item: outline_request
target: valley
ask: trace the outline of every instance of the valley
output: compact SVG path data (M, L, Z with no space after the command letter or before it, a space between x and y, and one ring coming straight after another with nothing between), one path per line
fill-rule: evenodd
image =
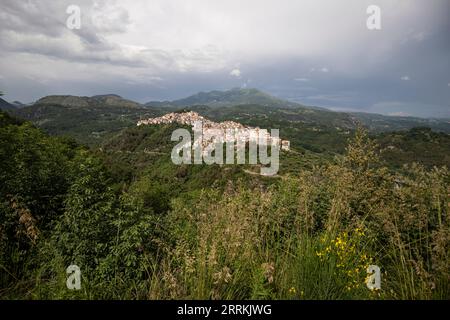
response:
M266 128L279 128L281 137L290 141L291 148L301 153L306 152L316 154L326 159L331 159L336 155L343 154L347 141L358 126L362 126L368 129L370 135L384 145L388 146L401 136L411 136L407 131L416 128L430 128L437 139L421 139L410 143L407 151L398 148L385 153L383 157L388 158L392 165L399 167L404 163L418 159L428 166L448 164L450 122L445 120L402 117L391 117L373 114L333 112L323 108L311 108L272 97L255 89L233 89L228 91L203 92L181 100L141 104L113 95L104 95L91 97L57 96L44 97L32 105L23 108L11 110L10 113L20 118L31 121L49 134L70 136L86 146L98 147L126 128L131 128L139 121L146 118L159 117L172 112L195 112L214 121L235 121L246 126ZM424 153L422 148L433 148L434 153ZM432 140L441 147L434 148Z
M445 121L342 113L297 105L255 104L268 96L258 93L256 99L244 100L234 90L229 106L219 92L213 92L213 104L204 93L182 102L141 105L112 94L90 97L58 96L45 97L32 105L0 113L1 210L4 214L0 218L0 266L7 266L8 273L0 276L0 298L75 298L114 299L118 296L139 299L448 299L448 214L450 146L449 128ZM210 128L280 128L280 138L289 141L289 148L281 150L277 175L260 175L261 164L174 164L170 155L177 142L170 139L174 130L182 128L190 132L195 119L202 119ZM80 266L89 287L89 297L82 291L68 292L55 278L70 260ZM365 268L369 261L381 266L390 275L384 279L382 291L370 291L364 286ZM402 282L404 275L410 273L424 259L433 266L425 265L428 277L413 273L413 282ZM402 266L397 264L407 256L410 262ZM436 289L427 287L430 276ZM421 243L424 234L431 247ZM251 95L254 91L245 90L240 94ZM244 104L232 105L234 100Z

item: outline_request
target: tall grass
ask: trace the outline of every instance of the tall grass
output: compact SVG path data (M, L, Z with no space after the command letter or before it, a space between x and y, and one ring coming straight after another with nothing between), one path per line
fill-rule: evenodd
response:
M209 189L191 197L180 197L172 201L172 209L168 215L157 220L158 232L142 233L132 221L140 221L146 227L148 223L140 217L141 205L130 200L133 213L119 216L122 222L112 224L123 229L129 223L128 229L115 231L118 236L109 243L110 253L93 264L93 268L83 274L83 291L70 293L64 288L66 259L58 252L58 246L45 241L37 265L42 266L34 275L34 285L29 287L27 298L138 299L450 299L450 267L449 173L445 167L428 171L417 165L405 167L402 174L392 174L379 162L375 146L361 130L349 146L345 157L337 158L334 164L284 177L279 184L264 188L250 188L230 183L225 192ZM378 265L382 271L381 290L369 290L365 284L368 264Z

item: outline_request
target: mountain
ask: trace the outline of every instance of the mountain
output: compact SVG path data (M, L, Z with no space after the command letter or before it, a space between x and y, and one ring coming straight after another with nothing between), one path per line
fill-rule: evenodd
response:
M277 98L256 89L245 89L235 88L227 91L220 91L200 92L186 98L172 101L154 101L144 104L148 107L157 106L161 107L165 106L180 107L185 107L197 105L203 105L215 108L226 107L247 104L254 104L266 107L281 108L292 108L303 107L301 104Z
M97 95L90 98L93 99L102 104L113 107L123 107L134 108L138 108L142 107L141 104L137 103L137 102L125 99L117 95L111 94L107 95Z
M5 99L0 98L0 110L8 111L12 111L16 109L14 105L11 104L4 100Z
M385 116L380 114L335 112L325 108L304 105L290 101L277 98L256 89L245 89L235 88L227 91L220 91L200 92L186 98L172 101L153 101L145 104L146 107L170 108L188 108L206 106L212 109L221 110L217 113L224 113L234 117L236 112L252 115L253 112L260 113L266 113L275 112L274 109L281 109L284 114L288 115L296 120L300 117L302 121L324 125L333 126L354 127L359 124L365 126L370 130L376 132L407 130L417 127L429 127L435 131L440 131L450 133L450 120L440 119L428 119L413 117ZM203 109L210 114L213 110Z
M34 105L58 105L68 107L91 107L106 106L113 107L134 108L138 108L142 106L139 103L129 100L123 98L117 95L113 94L107 95L98 95L90 97L82 97L66 95L57 95L47 96L38 100Z
M47 96L40 99L33 105L18 109L15 109L12 113L16 116L25 120L29 120L49 133L55 135L68 135L73 137L83 144L94 145L100 142L104 137L128 127L135 125L138 120L142 117L156 116L161 115L156 109L151 109L145 108L137 102L127 100L117 95L108 94L89 97L82 97L66 95L59 95Z
M279 99L255 89L233 89L226 91L201 92L187 98L168 102L147 103L145 106L133 101L127 100L115 94L99 95L88 97L82 97L65 95L49 96L40 99L33 105L18 109L14 108L10 112L18 117L29 120L49 133L59 135L70 135L82 143L93 145L99 144L112 134L126 128L135 126L138 120L162 115L180 110L196 112L215 121L234 121L251 126L265 128L280 128L280 134L290 140L293 147L301 148L315 152L343 153L349 135L359 125L365 126L373 133L404 131L417 127L428 127L437 132L450 133L450 122L446 120L405 117L392 117L373 114L337 112L322 108L314 108Z
M17 108L22 108L27 106L27 104L25 104L19 101L13 101L11 104Z

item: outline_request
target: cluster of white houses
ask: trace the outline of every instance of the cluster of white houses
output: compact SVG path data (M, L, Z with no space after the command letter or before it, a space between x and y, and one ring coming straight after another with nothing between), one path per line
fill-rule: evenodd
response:
M290 141L286 140L282 140L278 137L274 137L266 130L242 125L242 124L233 121L215 122L207 119L195 112L189 111L191 112L175 113L171 113L155 118L151 118L138 121L137 125L151 125L170 124L174 123L192 126L194 130L200 126L203 134L207 136L214 132L212 135L217 139L219 137L224 143L229 142L241 141L242 142L249 142L258 140L258 142L265 141L268 145L273 144L281 145L281 150L288 151L290 150ZM261 139L261 135L266 138Z

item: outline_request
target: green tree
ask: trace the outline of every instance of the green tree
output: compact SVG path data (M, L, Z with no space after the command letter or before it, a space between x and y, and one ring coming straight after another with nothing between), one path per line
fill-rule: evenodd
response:
M100 297L106 298L112 296L114 291L127 290L130 282L139 282L145 274L147 255L151 250L153 232L155 223L152 212L143 209L143 201L125 195L118 197L110 187L111 181L110 174L105 167L102 161L86 151L81 151L74 160L73 171L74 179L69 189L65 203L65 211L62 217L57 222L51 241L56 249L53 255L63 257L65 265L76 264L81 268L83 274L91 285L99 290L94 292Z
M20 279L27 271L25 266L33 257L40 240L50 231L52 222L62 213L63 203L70 179L67 173L70 160L73 155L72 149L75 145L70 145L61 139L47 136L29 123L21 123L3 113L0 113L0 245L0 286L7 286L12 279Z
M92 156L86 151L81 151L74 160L73 171L74 179L69 189L65 203L65 211L62 217L58 220L52 236L61 255L65 257L67 263L73 263L86 270L94 270L102 258L107 257L109 243L115 234L112 223L117 209L117 202L114 194L108 186L108 174L100 160Z

